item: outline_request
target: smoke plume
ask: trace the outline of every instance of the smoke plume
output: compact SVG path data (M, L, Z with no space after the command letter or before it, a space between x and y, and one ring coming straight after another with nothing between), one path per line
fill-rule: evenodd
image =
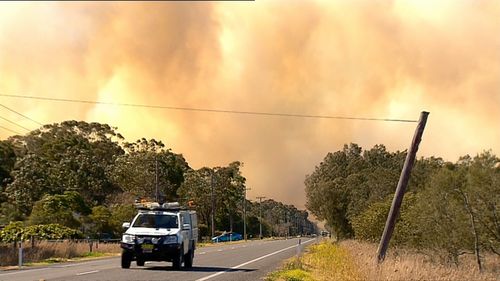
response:
M243 3L220 2L206 3L161 2L143 3L0 3L0 93L129 103L231 110L345 116L417 119L421 110L431 111L419 156L441 156L454 162L460 155L477 153L484 149L500 152L500 86L500 5L498 1L324 1L262 1ZM51 123L71 119L101 122L116 126L129 142L141 137L161 139L176 152L184 155L192 167L223 165L235 160L243 161L251 200L260 195L302 206L305 200L303 181L328 152L341 149L344 143L355 142L367 149L378 143L384 144L391 150L404 150L409 146L416 123L405 123L256 116L24 100L0 97L0 102L42 123ZM0 115L34 130L38 125L2 109ZM23 129L7 123L2 124L23 133ZM11 132L2 131L0 137L7 138Z

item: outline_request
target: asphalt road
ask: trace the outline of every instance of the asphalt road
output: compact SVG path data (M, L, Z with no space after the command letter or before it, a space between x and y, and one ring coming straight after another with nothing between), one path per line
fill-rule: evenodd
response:
M198 248L195 254L193 269L176 271L172 268L171 263L163 262L147 262L144 267L137 267L134 261L130 269L121 269L120 264L120 258L118 257L75 263L68 263L49 266L7 271L0 272L0 280L4 281L38 280L170 280L174 281L191 280L201 281L210 280L236 280L240 281L251 280L261 280L267 273L276 269L283 260L297 254L298 238L284 240L256 241L234 244L224 244L208 247ZM315 241L315 239L301 238L301 247Z

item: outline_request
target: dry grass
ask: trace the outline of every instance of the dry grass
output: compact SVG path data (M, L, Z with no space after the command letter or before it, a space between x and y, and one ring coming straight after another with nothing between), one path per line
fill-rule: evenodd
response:
M121 250L119 244L107 244L101 243L97 245L94 242L92 249L92 254L90 251L90 245L86 242L74 242L70 241L54 242L41 241L37 243L32 248L30 243L23 244L24 248L23 263L52 262L58 262L78 257L97 256L107 253L119 253ZM18 265L18 248L13 248L13 244L2 244L0 247L0 266Z
M299 258L295 257L286 261L281 269L268 275L266 279L270 281L307 281L348 280L360 280L362 277L347 250L327 241L323 241L322 243L308 247L308 251Z
M384 262L380 266L376 266L375 257L377 249L377 244L349 240L340 243L340 248L344 249L349 252L358 268L364 280L500 280L500 258L495 255L487 255L483 258L484 264L484 273L479 272L473 256L463 256L460 261L459 266L447 263L440 263L439 259L422 254L416 253L415 251L400 249L389 249L388 254Z
M295 257L286 261L281 269L268 275L265 280L272 281L302 281L353 280L457 280L476 280L480 281L491 280L500 280L500 258L495 255L487 255L483 257L484 273L479 272L473 256L462 256L458 267L454 264L441 262L438 254L431 256L418 253L414 250L396 249L390 249L384 263L377 265L375 259L377 244L348 240L338 244L327 241L309 247L308 251L300 258Z

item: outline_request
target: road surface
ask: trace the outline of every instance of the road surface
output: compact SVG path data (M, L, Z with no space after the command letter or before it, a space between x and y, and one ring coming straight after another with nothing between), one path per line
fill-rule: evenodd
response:
M268 273L276 269L283 260L297 254L298 238L284 240L252 241L235 244L222 244L209 247L198 248L195 255L193 269L176 271L171 267L171 263L163 262L147 262L144 267L137 267L134 261L130 269L121 269L120 264L120 258L116 257L75 263L67 263L43 267L28 268L20 270L0 271L0 280L4 281L45 280L170 280L175 281L192 280L197 281L214 280L236 280L241 281L260 280ZM301 238L301 247L316 241L315 239Z

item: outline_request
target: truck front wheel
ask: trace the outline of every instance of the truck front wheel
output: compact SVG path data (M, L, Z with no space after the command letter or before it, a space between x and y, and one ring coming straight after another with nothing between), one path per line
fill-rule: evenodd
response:
M121 267L126 269L130 268L132 258L130 254L124 251L123 250L121 257Z

